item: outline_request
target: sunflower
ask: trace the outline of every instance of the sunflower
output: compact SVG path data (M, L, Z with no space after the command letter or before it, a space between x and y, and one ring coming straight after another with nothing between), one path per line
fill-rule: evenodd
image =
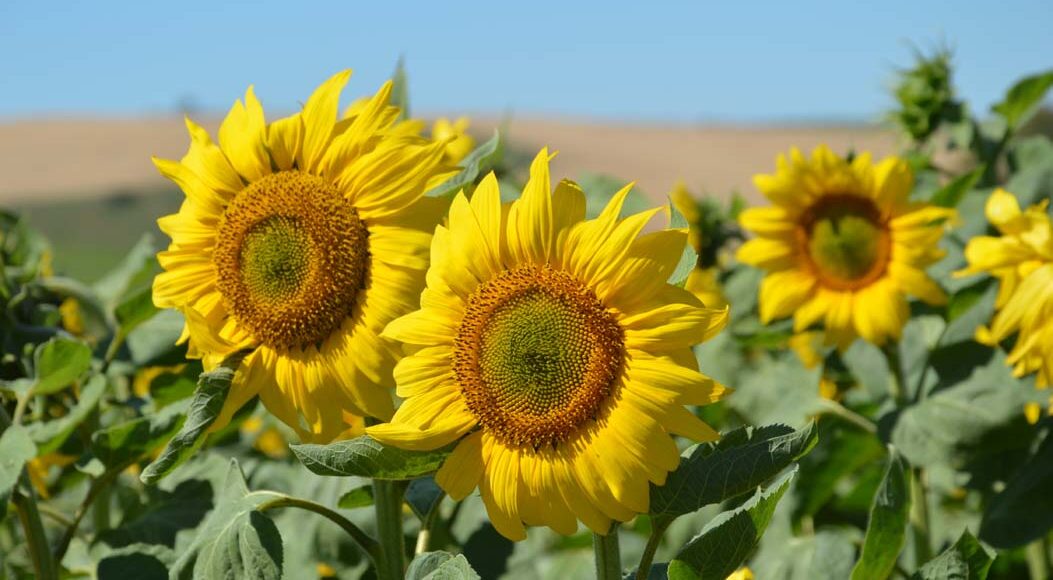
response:
M877 345L899 338L908 317L907 293L933 305L945 303L946 293L925 273L925 268L942 258L944 252L938 248L944 224L956 214L953 210L908 200L914 178L906 161L892 157L873 165L869 153L850 160L841 159L824 146L818 146L808 160L795 148L788 159L780 154L776 174L755 176L755 185L774 205L743 210L738 219L742 227L756 235L737 250L738 260L768 271L760 286L759 307L761 320L766 323L793 314L796 333L822 322L827 343L844 349L858 336Z
M700 373L690 347L715 335L727 323L727 310L706 309L691 293L667 283L687 242L684 230L665 230L639 235L658 209L618 219L630 185L616 194L596 219L585 221L585 195L575 183L563 181L551 192L548 151L543 149L532 163L529 180L519 200L503 207L497 180L492 173L483 180L469 201L461 192L452 203L447 226L437 228L432 245L432 261L420 310L391 322L383 335L405 343L410 354L394 369L398 395L405 399L390 423L367 428L367 433L385 443L409 449L434 449L457 442L435 479L457 501L478 487L494 527L509 539L523 539L526 525L546 525L563 534L574 533L579 519L597 533L607 534L612 520L625 521L649 508L649 482L661 485L680 458L672 433L708 442L719 435L683 406L712 404L726 389Z
M968 266L955 274L959 277L987 272L998 280L1000 286L995 306L997 311L989 327L979 327L976 338L979 342L994 346L1015 333L1019 335L1007 359L1017 377L1035 373L1039 388L1049 388L1053 374L1053 326L1048 322L1053 316L1053 224L1047 211L1048 200L1022 211L1013 194L999 188L989 196L985 209L987 219L1000 232L1001 236L978 236L969 241L965 250Z
M226 355L251 348L238 369L215 429L227 423L235 411L256 395L272 413L307 440L328 441L346 429L345 412L388 419L394 411L389 388L396 353L378 334L389 321L414 309L424 283L431 233L444 209L437 200L423 197L424 191L451 173L442 161L445 145L399 131L399 109L389 105L391 82L387 83L361 107L338 118L338 98L351 73L343 71L322 84L307 101L301 112L268 124L251 87L221 123L218 146L201 127L187 119L191 145L182 161L154 160L161 173L178 184L187 196L178 213L159 219L159 227L173 239L168 249L157 256L165 272L156 277L153 289L155 305L181 309L187 320L188 356L202 358L206 370L215 367Z

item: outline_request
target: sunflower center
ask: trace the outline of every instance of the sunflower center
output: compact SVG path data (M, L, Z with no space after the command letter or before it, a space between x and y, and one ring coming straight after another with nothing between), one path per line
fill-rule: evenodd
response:
M331 184L318 177L297 171L286 171L267 176L249 185L235 197L222 218L214 258L218 276L218 287L230 312L260 343L276 348L304 347L322 342L347 319L366 280L369 260L368 231L356 212Z
M802 222L801 234L810 260L819 278L826 286L836 289L853 289L868 285L884 273L890 254L890 238L887 224L883 221L876 205L869 199L851 195L832 195L823 198L805 212Z
M614 393L624 360L624 341L622 328L588 288L565 272L548 267L528 266L505 272L480 286L470 297L455 344L454 369L467 405L483 426L505 443L538 447L563 441L576 430L597 417L605 401Z

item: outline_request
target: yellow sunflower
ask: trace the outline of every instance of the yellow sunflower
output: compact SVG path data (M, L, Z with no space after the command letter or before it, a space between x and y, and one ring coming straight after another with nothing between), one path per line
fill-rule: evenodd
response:
M420 310L391 322L383 334L406 344L410 354L394 369L398 395L405 399L390 423L367 428L368 433L382 442L409 449L433 449L459 441L437 474L437 483L458 501L478 487L494 527L507 538L523 539L526 525L546 525L563 534L574 533L579 519L597 533L606 534L613 520L625 521L649 508L649 482L661 484L680 459L672 433L706 441L719 435L683 406L712 404L727 390L699 372L690 347L715 335L727 323L727 310L706 309L690 292L667 284L687 240L683 229L640 233L660 208L618 219L630 185L615 195L598 218L585 222L585 195L575 183L563 181L551 192L548 151L543 149L532 163L528 182L519 200L503 207L495 175L484 178L470 201L461 192L452 203L447 226L437 228L432 245L432 261Z
M741 226L755 235L736 253L739 260L768 271L760 286L759 307L762 322L793 315L796 333L822 322L827 342L844 349L858 336L877 345L898 339L908 316L907 293L933 305L945 302L946 294L925 272L925 268L944 256L938 246L944 223L955 216L955 211L908 200L914 180L906 161L892 157L873 165L869 153L845 161L823 146L819 146L808 160L795 148L788 159L780 154L775 175L756 175L755 185L774 205L744 210L739 219Z
M225 424L237 409L257 394L268 410L308 440L329 441L346 428L344 411L387 419L394 412L389 386L396 353L378 334L389 321L416 308L427 265L431 233L444 208L438 200L422 197L426 189L452 173L443 162L445 144L403 133L396 121L400 111L389 104L390 81L362 106L338 117L338 98L351 73L343 71L322 84L307 101L301 112L268 124L251 87L221 123L217 145L202 128L187 119L192 144L182 161L154 159L161 173L178 184L187 196L178 213L159 219L159 227L173 239L168 249L157 256L165 271L154 280L154 302L160 307L180 308L186 316L189 357L202 357L206 370L239 349L253 349L237 371L216 429Z
M989 222L997 228L1001 236L979 236L970 240L965 250L968 266L955 274L960 276L988 273L997 279L1000 285L996 303L997 312L988 327L980 327L977 332L977 341L995 346L1015 333L1019 335L1007 359L1017 377L1036 373L1037 386L1047 388L1053 379L1053 325L1048 323L1053 317L1053 224L1047 211L1047 200L1022 212L1016 198L1006 190L996 189L988 199L985 210Z

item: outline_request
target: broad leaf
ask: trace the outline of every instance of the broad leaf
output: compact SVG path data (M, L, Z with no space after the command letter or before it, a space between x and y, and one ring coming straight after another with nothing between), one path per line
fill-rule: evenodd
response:
M92 435L92 453L108 468L114 469L135 461L161 446L176 433L185 420L187 405L171 405L159 412L99 430Z
M175 560L175 556L171 548L161 545L135 543L108 553L98 561L97 574L98 580L165 580L169 578L168 567Z
M911 576L911 580L940 580L951 579L974 580L985 580L992 564L994 559L969 531L965 530L956 543L938 556L925 564Z
M888 461L883 481L876 493L871 508L861 556L852 572L852 580L864 580L876 578L887 578L895 565L905 540L908 515L911 501L907 476L903 463L893 448L890 448Z
M137 543L164 545L174 548L176 544L176 535L181 530L195 528L213 507L213 490L210 482L194 479L181 482L171 492L156 487L146 488L146 503L140 508L128 510L122 516L122 521L117 527L104 530L98 533L96 540L112 547L122 547Z
M767 527L779 501L789 487L797 471L795 467L765 489L759 491L751 498L736 509L718 515L703 531L680 550L669 564L668 577L672 580L690 579L711 580L723 580L742 565L753 551Z
M37 347L34 355L36 382L32 390L32 394L39 395L57 392L69 386L88 370L91 365L92 353L90 348L80 341L56 337Z
M470 186L482 175L493 169L501 160L504 150L504 139L502 131L496 130L493 137L479 146L461 161L459 165L462 169L459 173L428 191L426 195L432 197L454 196L461 190Z
M345 509L353 509L371 506L374 504L374 494L372 485L366 485L355 488L341 496L338 502L338 507Z
M221 412L236 371L242 360L248 354L242 351L229 356L213 370L200 375L197 389L187 411L186 419L178 433L171 439L159 457L144 469L140 477L145 484L154 484L168 474L194 454L203 443L208 429L214 422Z
M225 486L213 510L198 529L191 544L171 568L170 577L174 580L194 578L254 578L270 580L280 578L282 574L283 554L281 539L273 520L256 510L264 503L281 496L268 492L249 492L244 477L236 460L231 460Z
M109 386L107 378L102 375L93 375L85 384L75 405L62 417L45 422L32 423L26 427L38 447L38 455L43 455L57 450L77 427L95 410Z
M797 432L781 424L757 428L743 427L726 434L718 442L697 445L684 457L676 470L670 473L664 486L651 486L650 514L658 516L677 516L695 511L706 505L717 503L755 489L810 451L818 441L818 427L813 423Z
M26 462L30 460L36 456L36 448L30 436L22 426L11 425L0 434L0 521L7 512L7 502L20 477Z
M450 446L432 451L409 451L385 445L366 435L354 439L339 441L324 445L314 444L290 445L290 448L303 465L316 474L334 476L358 476L376 479L395 480L412 479L433 473L437 470L452 449Z
M1040 74L1027 77L1017 82L1008 92L1004 100L992 106L992 110L1002 116L1011 130L1014 130L1028 120L1053 84L1053 70Z
M1007 483L1004 489L991 500L984 514L979 535L982 540L999 549L1007 549L1022 546L1045 535L1053 526L1053 443L1053 435L1047 434L1037 450Z
M437 552L427 552L417 555L410 564L405 576L406 580L477 580L481 577L473 570L468 561L463 555L456 555L438 550Z
M986 166L981 165L972 171L964 174L954 179L942 187L934 193L930 201L932 204L943 207L953 208L957 206L965 194L975 186L986 170Z

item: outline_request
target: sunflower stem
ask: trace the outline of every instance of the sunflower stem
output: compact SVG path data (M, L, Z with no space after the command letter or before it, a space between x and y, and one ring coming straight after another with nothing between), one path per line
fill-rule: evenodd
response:
M1053 560L1051 560L1050 547L1050 536L1037 539L1026 546L1026 558L1030 574L1030 578L1034 580L1049 580L1053 571Z
M618 523L614 522L606 535L593 533L593 542L597 580L618 580L622 579L618 535Z
M52 580L58 578L55 567L56 560L52 558L52 554L37 505L35 494L31 485L24 484L28 480L23 469L21 478L23 490L15 492L13 499L26 536L27 543L37 578L41 580Z
M673 520L665 518L656 518L652 520L652 529L640 561L635 577L636 580L646 580L649 576L651 566L660 543L666 530Z
M402 494L405 487L399 482L375 479L373 485L377 530L380 547L377 565L377 576L379 580L400 580L404 573L405 544L402 523Z

